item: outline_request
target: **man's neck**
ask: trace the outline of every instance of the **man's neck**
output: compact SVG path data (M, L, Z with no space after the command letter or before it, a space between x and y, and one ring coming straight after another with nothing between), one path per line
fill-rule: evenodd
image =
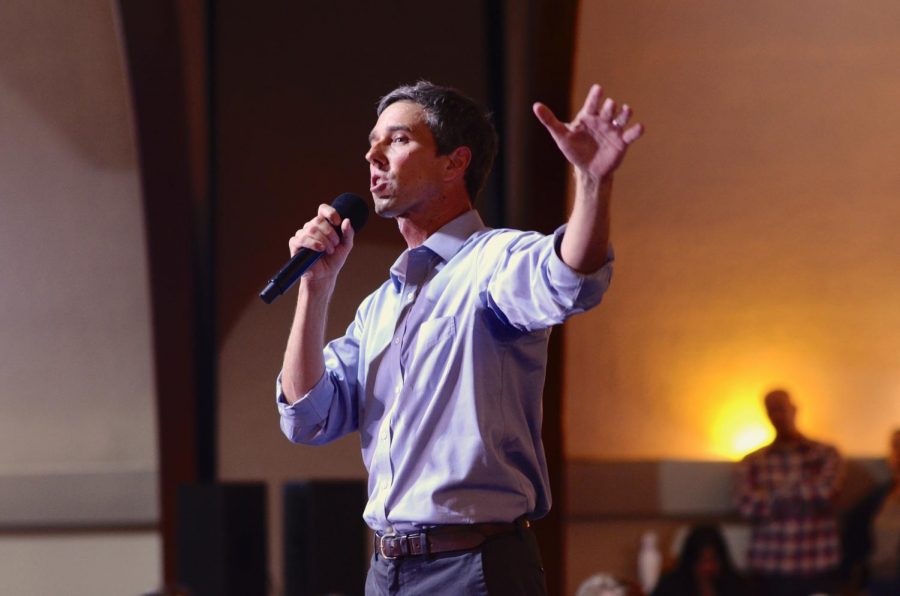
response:
M401 216L396 218L399 230L406 242L409 249L413 249L423 244L428 237L448 223L473 208L469 201L459 204L453 208L413 215Z
M802 433L797 430L793 430L791 431L786 431L781 433L777 433L774 442L777 444L789 444L803 442L805 439Z

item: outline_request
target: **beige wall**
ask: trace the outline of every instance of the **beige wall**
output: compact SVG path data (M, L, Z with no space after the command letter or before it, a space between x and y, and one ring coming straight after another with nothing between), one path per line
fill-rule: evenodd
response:
M158 586L160 575L159 537L155 532L53 533L61 526L152 526L157 516L154 394L147 273L141 200L128 92L113 5L109 0L67 1L4 0L0 5L0 337L0 579L0 592L7 594L135 594ZM21 526L51 528L37 535L17 533Z
M141 200L126 79L111 4L103 0L74 4L61 0L41 3L7 0L0 10L0 272L0 329L0 411L0 473L39 473L120 466L130 470L155 468L153 385L147 273Z
M97 533L55 535L36 535L9 537L0 536L0 593L11 596L46 596L55 594L77 596L135 596L152 592L160 586L160 541L157 534L150 532L127 533L101 532Z
M780 384L792 389L801 407L800 422L811 434L831 440L852 455L881 455L889 429L900 424L900 240L900 169L895 165L900 148L899 4L886 0L861 3L829 0L679 3L584 0L580 13L574 96L581 98L591 81L602 82L613 97L630 101L648 133L633 149L615 182L614 237L618 260L612 289L604 306L569 324L566 339L567 454L587 458L731 458L765 439L767 431L757 402L765 389Z

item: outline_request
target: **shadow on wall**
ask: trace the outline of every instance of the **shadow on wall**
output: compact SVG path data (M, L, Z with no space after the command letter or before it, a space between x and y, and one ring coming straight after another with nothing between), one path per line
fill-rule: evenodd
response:
M74 3L63 0L50 1L57 6L49 10L44 2L37 3L30 0L5 0L0 6L0 84L22 98L22 104L37 113L48 126L58 131L83 159L99 168L110 169L131 169L135 163L134 144L131 131L128 135L121 135L121 122L130 120L124 82L117 74L123 71L121 54L107 53L106 49L119 46L117 41L104 44L82 42L99 34L113 36L118 29L111 3L101 0ZM0 105L0 119L9 116L8 107ZM65 98L60 98L57 90L62 88L72 90ZM116 61L114 68L109 66L110 61Z

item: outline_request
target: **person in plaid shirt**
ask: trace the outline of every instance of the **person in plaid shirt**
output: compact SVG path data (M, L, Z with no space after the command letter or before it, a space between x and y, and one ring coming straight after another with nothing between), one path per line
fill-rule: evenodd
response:
M768 416L776 432L773 442L746 456L739 465L736 497L739 513L754 524L748 556L748 566L759 582L761 593L767 596L808 596L813 593L833 593L835 572L841 557L838 527L832 504L838 490L842 467L841 455L834 447L805 437L798 429L796 423L796 407L787 391L779 389L766 394L764 402Z

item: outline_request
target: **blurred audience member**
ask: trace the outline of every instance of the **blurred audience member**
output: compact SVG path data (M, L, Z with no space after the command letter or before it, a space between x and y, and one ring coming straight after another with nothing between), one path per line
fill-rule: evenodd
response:
M868 595L873 596L900 596L900 428L891 433L888 461L892 474L891 480L877 487L863 499L847 514L844 535L844 545L846 552L844 559L844 568L850 582L849 587L854 590L868 584Z
M777 434L772 443L746 456L739 465L736 498L740 514L754 523L748 555L748 565L760 587L760 593L770 596L807 596L818 593L832 594L836 585L836 570L840 561L840 544L833 504L838 488L842 465L838 451L832 446L809 439L798 430L796 422L797 409L787 391L779 389L768 393L764 400L767 415Z
M721 534L717 527L709 525L700 525L691 530L685 541L675 568L662 576L651 596L744 596L749 593L745 580L735 569L729 552Z

